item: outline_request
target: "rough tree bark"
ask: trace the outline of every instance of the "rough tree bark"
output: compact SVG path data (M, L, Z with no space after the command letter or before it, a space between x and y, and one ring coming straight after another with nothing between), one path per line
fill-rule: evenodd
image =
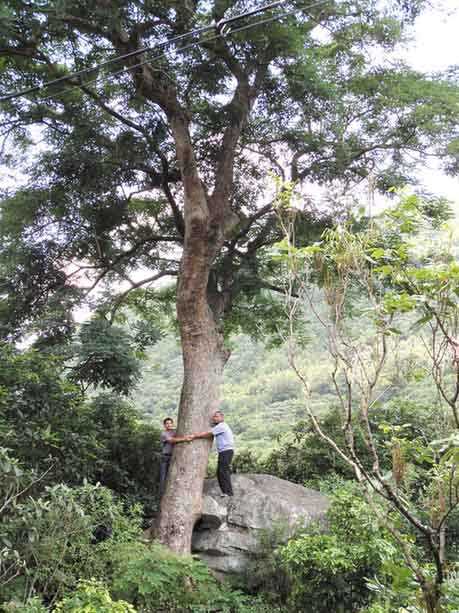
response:
M185 237L177 295L177 315L180 327L184 370L184 379L181 396L178 429L181 434L208 429L210 415L217 405L219 388L226 357L222 338L215 315L210 308L208 297L208 283L212 262L222 243L224 210L207 193L199 177L186 120L183 116L171 121L183 180L184 198ZM201 512L202 488L211 442L204 440L197 440L190 444L178 445L175 450L165 493L162 499L160 518L157 531L159 539L173 550L179 552L190 552L193 527Z
M218 321L225 299L218 292L211 294L209 278L213 261L223 245L226 231L231 230L232 211L230 206L232 193L235 151L245 123L267 69L267 63L262 64L250 87L247 72L232 58L227 49L223 47L222 52L237 83L230 105L230 120L223 134L218 159L215 166L215 180L213 194L208 194L200 178L189 130L189 122L185 111L176 111L179 107L176 97L172 106L170 92L163 107L168 116L174 137L183 182L185 234L177 296L177 314L181 335L184 372L184 379L179 410L178 435L208 429L211 413L217 408L223 368L227 358ZM177 446L170 469L165 493L162 499L157 534L160 540L174 551L185 553L190 551L193 526L201 514L202 490L211 442L200 440L189 444Z

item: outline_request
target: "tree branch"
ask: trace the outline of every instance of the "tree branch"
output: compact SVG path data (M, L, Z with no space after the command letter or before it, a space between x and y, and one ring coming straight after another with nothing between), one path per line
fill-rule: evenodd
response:
M177 276L179 271L173 270L166 270L158 273L149 277L138 282L133 283L131 287L126 290L116 298L113 308L111 310L110 321L113 321L115 315L124 300L129 293L134 290L145 285L152 283L165 276Z

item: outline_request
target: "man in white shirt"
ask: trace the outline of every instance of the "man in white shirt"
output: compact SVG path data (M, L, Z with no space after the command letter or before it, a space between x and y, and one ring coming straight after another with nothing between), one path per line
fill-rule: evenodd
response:
M220 411L215 411L212 417L213 426L210 431L203 432L190 435L192 439L199 438L214 438L218 454L217 477L220 488L222 492L222 497L233 496L233 492L231 480L231 464L234 453L234 440L232 432L230 428L224 421L224 414Z

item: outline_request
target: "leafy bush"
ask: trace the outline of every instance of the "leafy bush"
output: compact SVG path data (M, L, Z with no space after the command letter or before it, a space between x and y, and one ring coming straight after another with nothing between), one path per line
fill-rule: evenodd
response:
M16 512L8 520L4 528L4 534L13 549L19 552L22 562L21 572L3 588L4 598L23 600L35 594L40 594L50 603L75 587L79 579L95 577L103 579L108 576L110 564L110 551L116 544L130 541L138 537L140 520L139 510L134 509L131 515L125 515L121 503L114 501L112 493L105 488L87 484L76 489L63 485L49 486L41 497L28 499L17 505ZM102 526L106 535L111 534L111 539L98 543L95 537Z
M58 603L54 609L55 613L80 613L84 610L84 613L135 613L134 607L130 604L121 600L113 601L107 588L99 582L94 580L88 581L81 581L73 594L65 598Z
M1 519L0 528L0 588L14 579L20 572L25 563L20 554L14 547L9 536L8 523L17 511L20 498L30 491L36 481L36 477L32 471L26 471L8 449L0 447L0 515Z
M213 611L245 613L263 613L265 604L259 601L250 604L250 599L237 591L226 588L217 582L206 565L190 556L175 554L157 543L147 545L140 543L132 543L119 547L112 557L113 569L112 592L117 598L124 599L134 604L138 610L162 613L181 613L188 611L205 613Z
M215 594L216 588L215 582L204 565L196 561L190 556L177 556L154 542L149 547L142 544L130 544L119 549L114 558L113 587L113 592L118 597L123 598L135 604L138 608L151 611L179 611L191 606L208 603L210 592Z
M369 601L371 594L367 587L366 578L375 574L381 569L383 561L394 555L395 549L385 533L378 528L367 505L352 487L346 486L335 492L328 514L329 525L327 534L316 530L299 536L278 550L280 568L287 573L290 583L289 606L295 611L307 610L313 613L320 613L332 610L353 610Z
M48 610L43 603L40 598L36 597L28 598L25 604L17 601L11 601L8 603L3 605L1 610L5 613L48 613Z

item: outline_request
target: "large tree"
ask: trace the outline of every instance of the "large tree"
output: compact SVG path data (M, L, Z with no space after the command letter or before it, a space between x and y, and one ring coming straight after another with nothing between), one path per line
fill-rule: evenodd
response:
M383 7L372 0L303 2L287 1L222 27L221 21L264 6L260 1L118 0L28 2L8 0L2 6L0 65L2 90L30 88L31 92L3 100L4 153L11 163L29 164L28 185L4 197L2 212L2 272L5 297L0 309L3 336L13 339L31 322L51 311L44 327L48 336L65 334L70 327L69 308L99 284L111 291L97 297L113 315L127 296L140 296L138 290L165 276L177 277L176 302L183 351L184 379L179 412L179 433L204 429L219 399L219 385L228 353L224 345L224 331L251 317L247 311L263 293L260 289L276 290L263 249L278 237L268 172L289 169L292 180L326 183L339 179L345 184L359 182L372 172L372 181L382 188L405 181L414 156L437 154L454 170L452 136L456 122L455 89L450 83L416 74L397 62L384 60L423 5L422 0L394 0ZM209 442L199 441L177 448L161 510L159 537L177 551L189 551L193 524L199 515ZM34 92L35 86L89 67L94 69ZM314 213L298 221L304 231L314 229ZM39 149L29 154L30 137L42 140ZM128 290L112 297L121 280L129 284Z

